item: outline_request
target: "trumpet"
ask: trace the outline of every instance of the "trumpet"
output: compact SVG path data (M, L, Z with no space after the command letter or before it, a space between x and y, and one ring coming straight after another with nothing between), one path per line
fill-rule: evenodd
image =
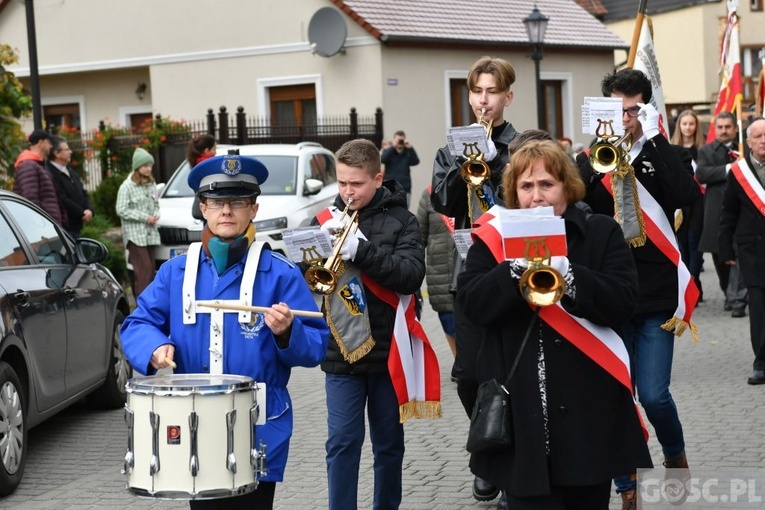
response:
M522 296L531 304L541 307L548 306L556 303L564 296L566 287L564 277L555 269L549 265L549 259L545 260L540 258L530 259L530 265L521 276L519 286Z
M599 124L596 133L598 140L590 149L589 163L595 172L603 174L613 172L619 169L628 163L629 152L632 145L632 135L629 131L622 136L617 138L613 133L613 129L611 125L611 121L603 121L599 120ZM603 127L603 131L601 134L601 127ZM622 145L626 143L626 148Z
M338 274L342 260L340 255L340 251L346 239L349 234L356 231L358 227L357 220L358 211L353 211L348 222L340 231L338 240L331 254L327 259L324 264L315 264L308 269L305 274L305 279L312 292L327 295L333 293L337 285L339 275ZM340 218L341 222L348 214L354 198L349 198L346 206Z
M463 154L467 159L460 167L460 174L465 182L470 185L476 186L480 186L490 179L491 172L489 167L483 158L483 153L474 146L466 145ZM478 123L484 127L486 131L486 137L488 140L491 136L493 125L493 119L490 119L487 123L484 119L486 109L482 108Z

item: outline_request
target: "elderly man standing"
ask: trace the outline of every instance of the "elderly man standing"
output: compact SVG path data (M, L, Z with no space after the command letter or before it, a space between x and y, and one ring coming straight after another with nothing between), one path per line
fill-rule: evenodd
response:
M752 371L747 380L750 385L765 384L765 182L765 119L759 118L751 123L747 130L747 144L751 151L748 157L732 164L727 176L727 185L723 198L719 229L719 256L721 261L732 268L738 267L749 295L750 317L750 336L755 357ZM737 250L734 252L734 240Z
M63 226L74 239L78 239L83 225L91 221L93 217L93 207L89 197L78 175L68 167L72 156L72 151L69 146L67 140L59 136L53 136L52 141L52 148L47 163L47 167L56 185L66 211L67 219Z
M64 208L52 177L45 167L45 161L51 150L51 136L43 130L35 129L28 137L30 147L20 153L14 165L16 170L13 191L36 204L45 211L57 222L63 225L67 220L66 212Z

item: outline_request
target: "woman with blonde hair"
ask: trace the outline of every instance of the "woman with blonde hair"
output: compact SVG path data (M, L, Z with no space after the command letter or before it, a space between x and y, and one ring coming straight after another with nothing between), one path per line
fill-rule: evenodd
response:
M703 262L703 254L698 249L699 241L703 227L704 213L703 193L692 206L681 209L681 222L675 227L682 259L695 281L701 293L699 299L700 303L703 299L703 293L700 278L700 274ZM694 173L696 169L696 162L698 155L698 149L706 143L702 134L698 117L692 110L684 110L679 114L670 140L672 144L679 145L688 149L692 156Z

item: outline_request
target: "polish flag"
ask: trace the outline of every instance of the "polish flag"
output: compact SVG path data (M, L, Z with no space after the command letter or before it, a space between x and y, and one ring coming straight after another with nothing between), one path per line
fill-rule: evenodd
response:
M739 19L736 11L738 2L728 0L728 20L725 33L723 37L721 48L720 73L722 77L720 90L714 112L714 116L724 111L733 113L743 97L743 91L741 71L739 35ZM715 140L715 129L710 128L707 134L707 144Z

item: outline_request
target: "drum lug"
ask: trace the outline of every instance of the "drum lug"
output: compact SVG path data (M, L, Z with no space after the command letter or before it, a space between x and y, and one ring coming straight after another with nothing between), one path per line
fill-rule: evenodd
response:
M192 411L189 416L190 440L190 463L189 468L192 476L196 477L199 469L198 460L198 443L197 439L198 423L198 414L194 411Z
M234 451L234 426L236 422L236 409L233 410L226 413L227 436L227 452L226 463L228 470L235 475L237 471L237 466Z
M152 411L150 411L149 416L150 424L152 428L152 454L150 462L150 475L153 476L160 470L159 447L159 436L160 416Z
M256 477L259 479L263 477L267 476L268 472L267 465L267 459L266 450L267 446L261 440L259 450L257 451L253 448L251 455L251 462L255 471Z
M133 445L134 437L134 414L126 404L125 409L125 419L128 429L128 443L127 450L124 461L124 468L121 474L127 474L134 466L134 449Z

